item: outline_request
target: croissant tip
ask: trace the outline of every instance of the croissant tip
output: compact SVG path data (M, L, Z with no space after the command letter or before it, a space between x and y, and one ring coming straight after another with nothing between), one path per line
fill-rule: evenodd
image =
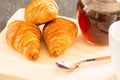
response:
M56 51L53 51L51 54L52 57L56 57L60 55L60 52Z
M35 61L40 57L38 56L40 55L36 54L32 56L33 61Z
M32 61L37 61L39 57L39 52L35 52L30 54L29 55L27 58Z

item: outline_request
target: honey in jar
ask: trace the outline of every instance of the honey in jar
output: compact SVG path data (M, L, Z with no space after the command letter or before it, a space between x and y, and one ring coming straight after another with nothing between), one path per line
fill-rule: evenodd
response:
M87 41L95 44L106 45L108 44L108 32L109 34L108 30L110 25L114 22L120 19L119 16L120 18L120 1L116 0L78 0L77 9L77 17L78 23L80 27L82 34Z

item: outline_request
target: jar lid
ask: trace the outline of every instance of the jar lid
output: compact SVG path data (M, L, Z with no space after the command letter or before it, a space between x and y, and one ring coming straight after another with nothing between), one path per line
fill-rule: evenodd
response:
M83 4L84 5L88 7L90 9L97 12L105 14L103 13L113 13L120 12L120 0L81 0Z

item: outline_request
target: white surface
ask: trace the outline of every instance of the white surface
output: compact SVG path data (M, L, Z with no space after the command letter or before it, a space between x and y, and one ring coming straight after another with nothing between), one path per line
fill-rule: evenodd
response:
M28 60L23 56L19 53L15 51L8 46L6 42L5 35L7 27L1 32L0 37L0 74L1 72L0 78L4 80L4 79L11 80L20 80L24 79L31 80L116 80L114 76L114 72L112 67L111 62L95 62L89 63L89 65L86 64L81 66L80 68L72 72L67 72L62 70L57 67L56 68L55 62L59 60L66 61L71 61L80 60L88 58L104 56L105 55L109 55L108 47L103 47L91 45L86 42L80 34L79 35L73 43L71 47L62 55L61 56L56 58L50 57L46 48L44 44L44 42L42 39L42 46L40 55L40 59L36 62L32 62ZM19 9L11 18L8 22L8 24L12 21L17 19L22 20L24 19L24 9ZM70 19L72 20L76 22L76 20L74 19Z
M112 61L115 66L114 66L118 77L119 79L120 80L120 21L116 21L118 22L114 22L110 27L109 31L110 35L109 33L109 39L110 51L112 59Z

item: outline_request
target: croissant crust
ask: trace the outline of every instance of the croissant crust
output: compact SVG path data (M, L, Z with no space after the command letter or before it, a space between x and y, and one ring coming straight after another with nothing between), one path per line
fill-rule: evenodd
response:
M17 21L15 21L10 24L9 24L7 28L8 28L6 34L6 40L8 44L10 47L24 55L26 55L24 56L30 60L35 61L39 58L41 44L40 43L40 34L41 34L38 26L35 25L31 23L23 21L15 20Z
M25 20L26 20L35 24L42 24L52 20L56 18L58 14L58 7L55 1L53 0L32 0L27 6L25 9Z
M56 18L56 19L52 21L47 23L44 28L43 31L43 35L46 45L51 56L58 56L64 53L71 45L77 35L78 31L76 24L69 20L62 18Z

